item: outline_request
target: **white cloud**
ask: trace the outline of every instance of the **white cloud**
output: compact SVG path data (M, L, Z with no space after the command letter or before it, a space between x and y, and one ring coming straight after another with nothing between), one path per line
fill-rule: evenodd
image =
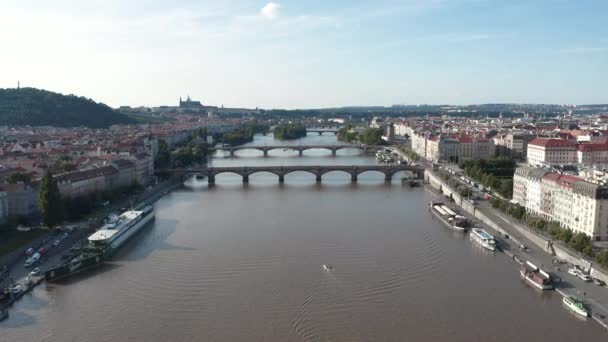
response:
M261 17L271 20L273 20L279 17L281 8L281 5L277 3L273 2L269 2L261 9L260 14Z

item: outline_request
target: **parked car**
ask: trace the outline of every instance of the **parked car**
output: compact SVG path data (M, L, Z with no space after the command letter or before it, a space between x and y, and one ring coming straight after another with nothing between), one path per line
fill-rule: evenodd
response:
M25 255L32 255L34 253L34 249L30 247L31 248L27 248L25 251Z
M38 253L34 253L31 257L26 260L24 265L27 269L28 268L32 266L40 260L40 254Z
M55 240L52 245L54 247L60 246L58 245L62 242L59 240Z
M20 293L21 291L22 293L22 289L21 285L17 284L12 284L14 285L9 286L8 291L9 289L9 292L15 295Z
M580 271L576 268L571 268L567 270L570 275L576 276L577 276L577 278L580 273Z
M580 279L586 282L591 282L592 280L592 278L588 275L581 272L580 271L577 275Z
M41 246L38 250L38 252L40 255L44 255L48 252L46 248L42 247Z
M40 276L42 273L40 269L41 268L34 268L29 274L29 276L34 277Z

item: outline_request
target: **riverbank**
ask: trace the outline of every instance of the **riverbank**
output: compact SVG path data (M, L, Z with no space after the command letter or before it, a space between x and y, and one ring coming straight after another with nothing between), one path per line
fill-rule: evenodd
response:
M182 186L182 183L175 179L172 179L161 183L141 193L135 194L107 209L88 218L88 225L79 221L80 228L71 234L65 237L65 241L56 247L46 246L48 251L43 257L37 266L42 270L40 274L44 274L44 270L63 263L61 256L70 248L76 246L80 246L86 243L86 238L98 228L107 214L117 209L135 202L139 204L133 206L134 209L139 209L152 204L157 201L168 193ZM25 294L44 281L42 276L31 276L27 274L31 271L23 266L24 253L19 248L19 253L9 266L7 264L7 271L4 279L11 283L0 286L2 288L9 285L19 285L22 290L18 293L10 294L0 302L0 308L7 308L11 306ZM51 242L54 238L56 232L52 232L51 235L43 238L43 245ZM47 267L41 266L43 263Z
M549 244L543 238L536 236L531 232L501 216L494 214L488 206L476 205L464 199L440 178L428 169L425 173L425 181L431 189L444 198L450 199L452 204L460 208L470 218L479 222L495 233L501 249L515 262L519 259L524 261L529 260L538 265L552 265L555 256L574 265L586 265L585 261L573 256L559 247ZM558 280L556 287L561 295L570 295L582 298L591 309L593 319L608 329L608 289L600 287L591 283L585 283L570 275L557 265L548 271ZM594 276L604 276L595 270ZM526 246L526 249L520 249L520 246Z

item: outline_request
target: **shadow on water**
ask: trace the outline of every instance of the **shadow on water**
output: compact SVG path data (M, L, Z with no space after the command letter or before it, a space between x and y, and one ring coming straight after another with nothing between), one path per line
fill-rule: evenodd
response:
M135 261L142 260L146 258L155 251L164 250L178 250L187 251L196 250L195 248L185 247L173 245L168 242L168 238L176 231L178 220L157 219L153 223L127 241L113 257L113 261Z
M33 316L21 310L10 310L10 316L5 320L0 323L0 338L2 338L2 329L15 328L20 328L37 324L38 320Z
M66 285L70 285L91 277L115 270L121 267L121 265L111 263L110 261L88 269L84 270L80 272L61 279L55 280L51 283L46 283L46 291L52 291L58 286Z

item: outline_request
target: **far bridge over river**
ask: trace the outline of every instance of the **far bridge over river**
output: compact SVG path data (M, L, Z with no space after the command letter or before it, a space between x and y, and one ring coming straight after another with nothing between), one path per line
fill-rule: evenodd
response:
M245 146L223 147L215 147L214 149L217 151L221 150L230 152L230 156L234 156L236 151L243 150L257 150L262 151L264 156L268 156L268 152L272 150L293 150L299 152L299 156L303 156L304 151L312 149L323 149L331 151L333 156L335 156L338 150L345 149L358 149L366 153L369 151L375 151L387 148L384 146L375 145L345 144L339 145L334 145L259 145Z
M215 177L220 174L227 173L242 175L243 183L248 183L250 175L260 172L265 172L272 173L278 176L279 183L283 183L286 175L295 172L307 172L315 175L317 182L321 182L323 175L330 172L339 171L347 173L351 176L351 182L357 182L359 175L365 172L374 171L383 173L385 177L385 181L390 182L393 176L397 173L403 171L408 171L413 172L418 179L424 179L424 168L416 166L404 165L358 165L348 166L326 165L316 166L264 166L242 167L220 167L198 168L172 169L161 169L157 170L157 174L169 174L181 176L183 178L196 175L206 176L209 184L215 184Z

